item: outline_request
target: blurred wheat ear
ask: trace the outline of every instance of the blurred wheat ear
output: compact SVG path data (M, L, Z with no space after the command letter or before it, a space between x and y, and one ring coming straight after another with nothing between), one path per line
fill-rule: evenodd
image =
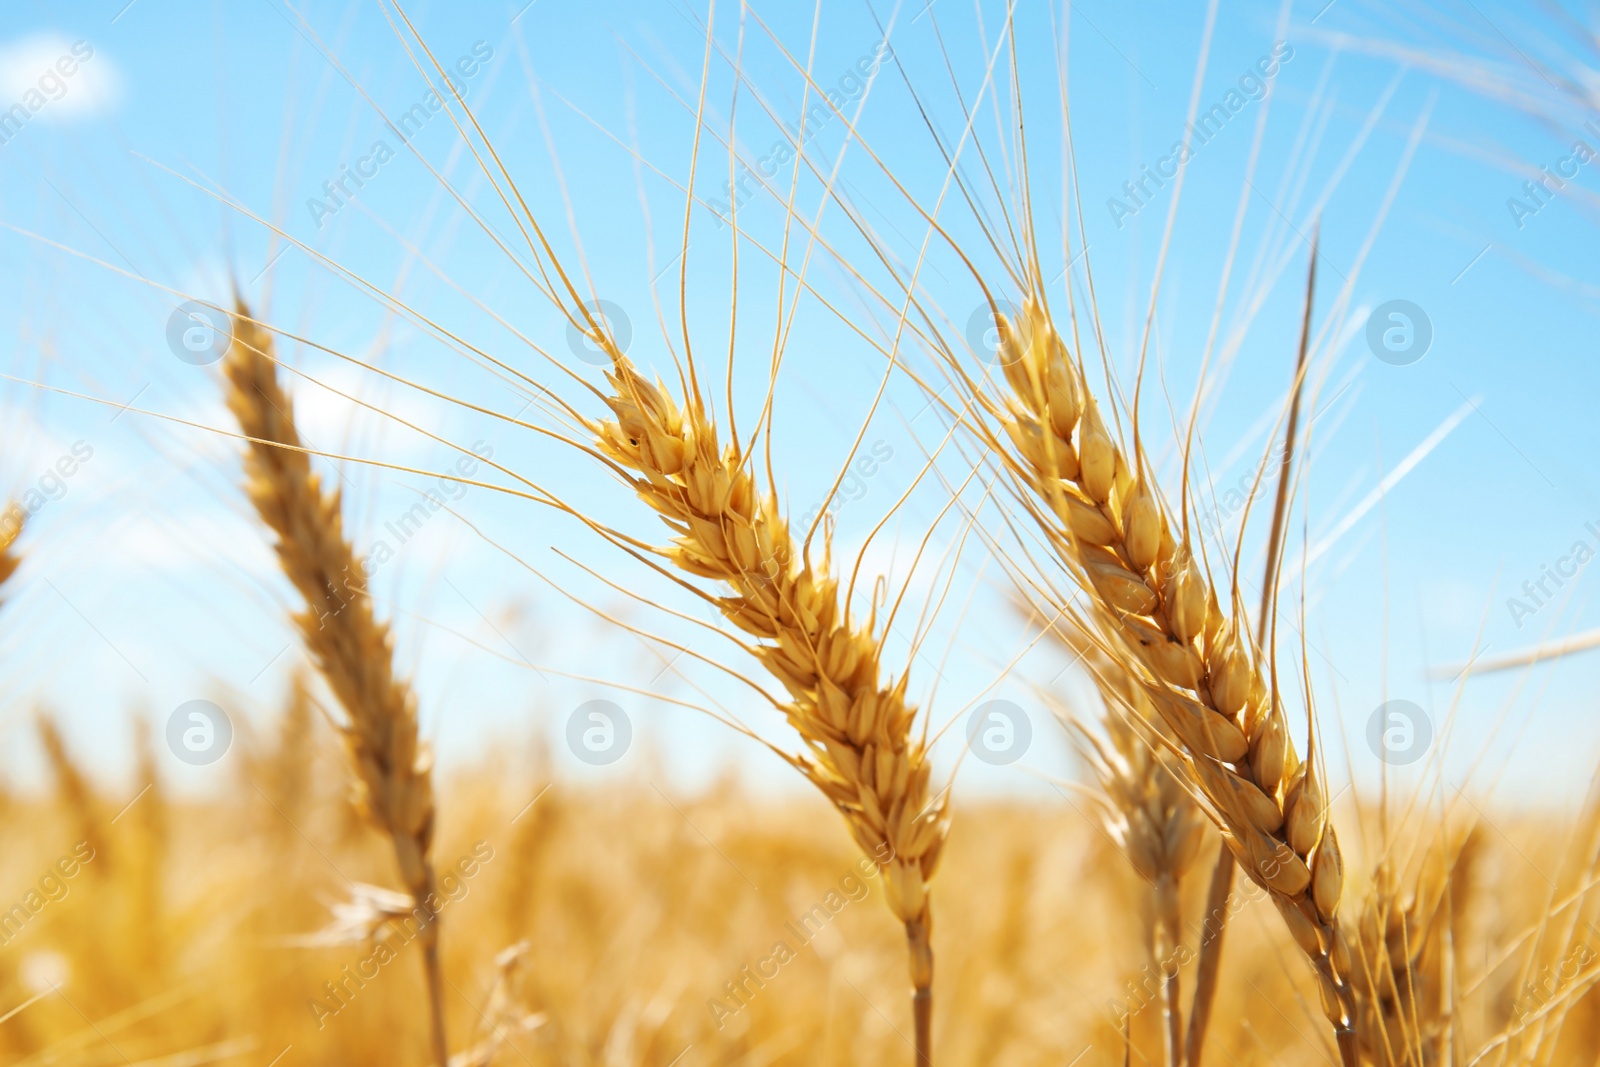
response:
M1089 666L1106 707L1101 726L1109 744L1099 739L1083 720L1058 705L1058 713L1079 742L1079 749L1101 784L1097 804L1106 833L1118 844L1133 870L1151 886L1155 912L1149 928L1148 954L1160 981L1164 1064L1175 1067L1184 1061L1179 959L1183 928L1180 885L1204 846L1206 819L1181 783L1183 771L1170 753L1147 738L1153 732L1169 735L1140 685L1105 655L1089 636L1075 629L1052 626L1049 630Z
M88 844L97 861L90 868L96 878L106 878L118 864L108 853L105 828L107 816L104 803L95 790L85 769L74 759L54 718L41 711L36 717L36 730L55 781L59 803L70 816L79 840Z
M1405 893L1386 861L1380 864L1355 922L1355 996L1363 1055L1380 1067L1422 1067L1453 1062L1450 1051L1456 1025L1456 939L1475 887L1474 868L1482 842L1475 830L1452 839L1442 833L1430 843L1422 865Z
M20 536L24 521L24 511L13 503L0 513L0 588L10 579L20 564L20 558L15 549L16 542Z
M233 317L233 339L222 365L228 383L227 402L248 442L245 458L247 494L263 522L274 532L279 563L306 606L292 618L310 655L347 715L339 727L351 763L362 812L392 843L402 881L414 902L428 917L418 931L429 995L433 1060L440 1067L448 1065L438 944L438 917L433 911L436 883L431 854L435 815L429 749L419 738L415 695L394 669L392 639L386 624L375 618L357 555L343 532L339 492L324 490L302 445L290 399L278 380L271 336L240 301Z

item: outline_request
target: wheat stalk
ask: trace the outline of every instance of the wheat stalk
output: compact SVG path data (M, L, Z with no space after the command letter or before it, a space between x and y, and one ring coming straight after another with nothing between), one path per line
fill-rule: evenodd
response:
M1270 685L1261 652L1249 629L1236 584L1225 612L1185 524L1174 524L1146 466L1135 426L1132 458L1117 443L1087 385L1083 364L1069 351L1039 295L1029 295L1017 323L993 307L1001 338L1000 359L1009 393L1001 404L981 398L1005 431L1002 436L980 426L992 448L1040 503L1029 505L1052 545L1090 599L1091 624L1118 665L1139 682L1184 754L1188 777L1218 816L1228 848L1251 879L1271 894L1297 943L1316 967L1322 1002L1347 1067L1356 1063L1349 946L1336 920L1344 863L1328 816L1322 774L1314 759L1300 760L1294 749L1274 676Z
M222 365L228 382L227 403L248 442L245 459L247 494L263 522L274 532L279 563L306 606L292 617L305 645L348 718L339 727L352 765L360 808L373 824L390 839L405 890L428 917L419 934L429 992L433 1058L442 1067L448 1062L438 950L438 918L433 912L436 884L430 853L435 815L431 776L431 752L419 738L415 695L394 669L392 639L386 624L376 618L364 590L364 574L342 526L340 494L323 488L296 429L291 401L278 380L271 337L240 302L233 317L233 339Z
M687 573L722 584L727 593L712 598L729 621L758 640L753 651L790 696L782 709L807 750L790 761L836 806L860 848L884 868L887 904L905 928L909 952L918 1063L930 1064L933 961L929 889L948 830L947 795L931 796L925 737L913 737L917 710L906 702L907 674L888 682L882 662L883 638L875 632L876 603L866 622L856 625L841 607L837 580L831 572L826 530L820 564L792 537L774 492L761 493L737 444L722 445L697 390L681 409L659 382L651 385L600 328L591 335L611 356L609 405L614 418L584 420L603 454L624 469L634 489L677 535L661 554Z

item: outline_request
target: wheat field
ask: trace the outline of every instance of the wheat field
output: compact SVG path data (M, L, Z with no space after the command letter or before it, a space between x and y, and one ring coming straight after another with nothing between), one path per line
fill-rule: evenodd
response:
M1593 370L1578 352L1593 304L1589 128L1597 32L1578 16L1214 2L1145 15L1098 5L615 5L442 12L403 2L215 11L217 133L195 131L195 88L172 78L201 12L140 9L0 17L0 183L54 194L0 216L0 250L26 257L0 405L0 1036L0 1064L766 1067L770 1065L1580 1067L1600 1060L1600 808L1582 568L1600 549L1586 480Z
M446 819L436 846L441 878L445 1015L459 1063L819 1063L911 1062L900 934L881 920L883 882L809 805L767 806L727 784L668 801L649 787L602 792L547 777L548 757L531 744L440 789ZM388 882L392 858L347 802L336 736L290 705L224 796L190 807L154 788L111 826L126 798L92 792L6 802L19 834L4 873L24 909L35 892L42 905L7 941L5 991L20 1010L4 1029L8 1062L266 1062L283 1052L315 1063L427 1062L426 988L415 945L395 934L382 954L363 941L307 945L307 934L331 925L326 902L350 896L350 882ZM948 1063L1123 1063L1125 1031L1134 1043L1133 1062L1160 1062L1159 980L1145 942L1153 901L1113 841L1072 810L990 802L965 812L938 890L950 937L940 939L938 1053ZM1524 979L1515 937L1538 923L1548 889L1536 875L1505 877L1507 842L1474 839L1441 900L1423 898L1423 913L1443 907L1427 965L1410 969L1420 999L1440 995L1439 941L1493 947L1489 957L1461 952L1449 977L1463 1006L1450 1021L1455 1047L1479 1046L1585 981L1593 959L1552 942ZM1236 903L1208 1047L1218 1063L1313 1063L1329 1057L1314 980L1265 898L1245 892ZM1600 1034L1592 997L1564 1004L1560 1048L1545 1062L1584 1063ZM1184 885L1181 973L1187 981L1205 921L1203 879ZM1535 818L1509 827L1533 860L1556 867L1567 842Z

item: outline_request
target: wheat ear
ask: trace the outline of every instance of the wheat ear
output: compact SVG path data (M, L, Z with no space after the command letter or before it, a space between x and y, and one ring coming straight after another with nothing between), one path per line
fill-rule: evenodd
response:
M1151 884L1156 908L1149 951L1160 975L1172 968L1160 985L1160 1005L1163 1021L1164 1063L1178 1067L1184 1062L1178 957L1182 934L1180 882L1196 861L1204 843L1206 820L1180 781L1182 770L1174 766L1175 757L1145 736L1147 731L1163 732L1161 721L1143 688L1083 635L1073 632L1061 636L1087 664L1107 707L1101 723L1110 745L1104 744L1077 720L1069 720L1101 786L1100 811L1105 831L1118 845L1137 874Z
M1417 899L1403 900L1392 873L1380 866L1373 887L1358 916L1354 941L1355 977L1353 983L1363 1056L1378 1067L1422 1067L1438 1063L1436 1043L1442 1032L1430 1024L1445 1012L1438 999L1445 956L1439 935L1439 914Z
M1320 230L1313 230L1301 327L1277 477L1277 485L1267 541L1256 636L1257 646L1266 647L1269 639L1267 628L1276 599L1280 563L1288 519L1290 486L1294 470L1301 404L1305 388ZM1216 924L1200 942L1186 1051L1189 1067L1201 1067L1205 1038L1218 983L1220 964L1231 907L1227 906L1232 893L1235 863L1232 853L1224 848L1217 858L1208 894L1206 915Z
M1454 937L1471 905L1481 838L1473 831L1452 839L1442 835L1429 846L1409 892L1404 896L1388 863L1380 864L1354 925L1355 977L1353 983L1363 1055L1378 1067L1428 1067L1449 1062L1447 1047L1454 1021L1457 994L1454 988Z
M1184 524L1178 542L1166 504L1154 487L1135 433L1132 461L1114 438L1088 388L1083 366L1068 350L1041 299L1030 295L1018 323L994 308L1001 339L1000 358L1009 392L1003 405L988 405L1004 427L1006 440L991 434L991 444L1043 505L1031 509L1079 585L1089 593L1096 624L1123 668L1139 681L1186 756L1192 782L1214 809L1224 829L1224 839L1242 869L1273 897L1293 936L1317 970L1322 1003L1347 1067L1357 1064L1348 946L1335 917L1343 883L1343 862L1328 814L1321 772L1313 759L1302 762L1295 753L1275 684L1270 687L1235 588L1225 613Z
M40 743L55 780L60 806L69 813L76 824L75 830L80 840L87 843L96 862L92 865L93 877L105 879L122 859L110 855L105 831L104 810L105 804L95 790L88 775L68 750L65 740L55 719L40 711L35 723Z
M886 682L875 607L865 622L855 626L840 605L837 579L831 574L826 531L820 564L793 539L774 492L760 492L736 443L722 446L697 391L681 409L659 382L651 384L600 329L594 338L610 354L611 420L585 420L602 453L624 469L638 495L657 512L677 536L661 554L687 573L723 584L726 594L712 598L729 621L758 640L754 652L791 698L782 708L807 750L791 761L837 807L860 848L884 869L887 904L905 928L909 952L918 1063L931 1064L932 955L929 887L949 828L945 793L932 798L925 738L912 736L917 710L906 701L907 675Z
M12 576L20 564L20 557L15 550L15 545L20 536L25 520L25 513L19 505L11 504L0 515L0 587L4 585Z
M376 618L364 589L364 573L342 528L340 494L324 490L302 446L289 397L278 380L270 333L254 321L241 301L233 320L233 339L222 366L228 382L227 402L248 442L245 459L247 494L263 522L274 532L279 563L306 606L292 617L314 662L347 715L340 729L354 772L361 810L392 843L402 883L427 918L419 934L430 1001L433 1060L441 1067L448 1063L438 951L438 918L433 912L436 884L430 855L435 814L431 777L431 752L419 739L415 696L394 670L392 641L387 625Z

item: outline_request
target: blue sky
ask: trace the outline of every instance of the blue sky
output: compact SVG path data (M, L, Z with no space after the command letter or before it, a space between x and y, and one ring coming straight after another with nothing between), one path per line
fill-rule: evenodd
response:
M250 734L268 728L298 654L284 616L292 598L241 495L235 444L145 411L228 429L216 368L178 359L167 326L179 299L225 299L230 278L289 335L283 355L308 376L485 454L637 536L660 537L624 490L568 448L402 389L329 353L363 357L471 401L550 424L548 414L350 281L351 273L594 411L592 399L511 333L512 326L592 384L599 375L568 346L563 322L502 249L517 232L378 4L186 4L44 4L0 16L2 106L44 100L0 148L5 371L131 409L0 383L0 491L44 499L26 533L27 562L0 623L0 722L8 771L33 777L32 708L56 709L78 750L107 767L125 766L131 715L157 724L186 699L213 698ZM1319 232L1313 462L1294 517L1294 542L1310 547L1304 633L1331 758L1365 790L1382 770L1364 741L1369 716L1386 699L1412 700L1442 729L1456 691L1428 671L1467 659L1480 632L1491 656L1600 625L1581 567L1530 615L1506 601L1547 566L1573 569L1577 541L1600 551L1595 420L1594 168L1572 161L1586 115L1538 68L1573 31L1501 4L1411 12L1343 0L1329 6L1226 5L1211 34L1197 110L1226 112L1186 164L1150 349L1175 408L1188 410L1242 196L1246 209L1216 335L1227 373L1208 403L1202 443L1229 537L1237 516L1226 490L1249 479L1291 374L1311 233ZM726 645L626 595L630 591L706 620L705 608L548 509L474 486L418 529L395 533L431 479L333 463L357 542L396 548L373 582L446 768L547 737L568 774L661 776L691 786L732 765L751 782L784 781L772 757L713 721L630 689L721 706L780 740L782 723L736 682L603 623L593 608L710 650ZM640 364L671 369L651 293L675 324L680 267L699 354L720 383L726 356L732 245L707 207L694 209L687 258L680 251L708 11L677 4L422 4L406 12L465 97L558 249L629 319ZM860 137L833 118L814 129L807 152L900 262L916 262L927 230L904 196L931 206L984 271L999 273L971 211L955 194L907 81L943 138L963 139L962 99L982 101L961 165L990 220L1001 218L983 161L1005 179L1018 160L983 84L1002 10L917 2L897 8L853 4L718 6L695 188L723 200L730 121L744 166L768 164L785 195L795 164L773 160L802 104L801 64L848 103ZM1182 139L1206 20L1201 5L1083 3L1020 13L1016 54L1042 263L1062 298L1062 81L1067 85L1088 254L1072 264L1080 288L1091 267L1109 359L1131 383L1175 183L1126 193ZM1068 685L1053 651L1026 648L1000 574L975 539L964 546L944 609L912 667L914 694L938 681L936 725L993 696L1029 708L1035 743L1018 765L962 764L962 788L1042 795L1072 762L1034 687ZM830 255L817 249L780 374L773 465L795 515L821 500L870 408L883 360L818 302L824 296L873 331L889 322ZM1600 656L1473 680L1462 688L1442 780L1494 783L1508 799L1566 797L1590 775L1598 733L1587 701ZM896 377L863 438L881 456L837 516L840 545L857 547L909 487L944 432L914 383ZM323 450L443 472L459 454L306 380L296 390L307 438ZM742 247L736 401L746 426L761 398L778 294L770 260ZM614 766L590 769L568 757L562 738L572 709L605 696L631 716L636 749ZM1366 340L1372 310L1400 299L1423 310L1433 335L1425 356L1404 366L1378 360ZM869 553L868 571L899 574L943 502L926 478ZM948 249L933 241L919 280L958 338L979 299ZM836 204L819 230L865 280L884 276ZM759 190L740 205L740 224L771 250L783 239L782 204ZM1459 84L1472 69L1546 105L1542 117ZM1172 439L1167 398L1148 386L1143 414L1157 448ZM1576 174L1537 203L1521 187L1546 165ZM802 169L796 209L815 217L822 184ZM93 52L68 75L49 75L79 41ZM947 769L959 754L960 726L937 749ZM948 517L931 542L941 552L961 536ZM204 789L211 771L173 766L175 776ZM1259 571L1259 539L1246 538L1245 573ZM377 112L406 123L407 146Z

